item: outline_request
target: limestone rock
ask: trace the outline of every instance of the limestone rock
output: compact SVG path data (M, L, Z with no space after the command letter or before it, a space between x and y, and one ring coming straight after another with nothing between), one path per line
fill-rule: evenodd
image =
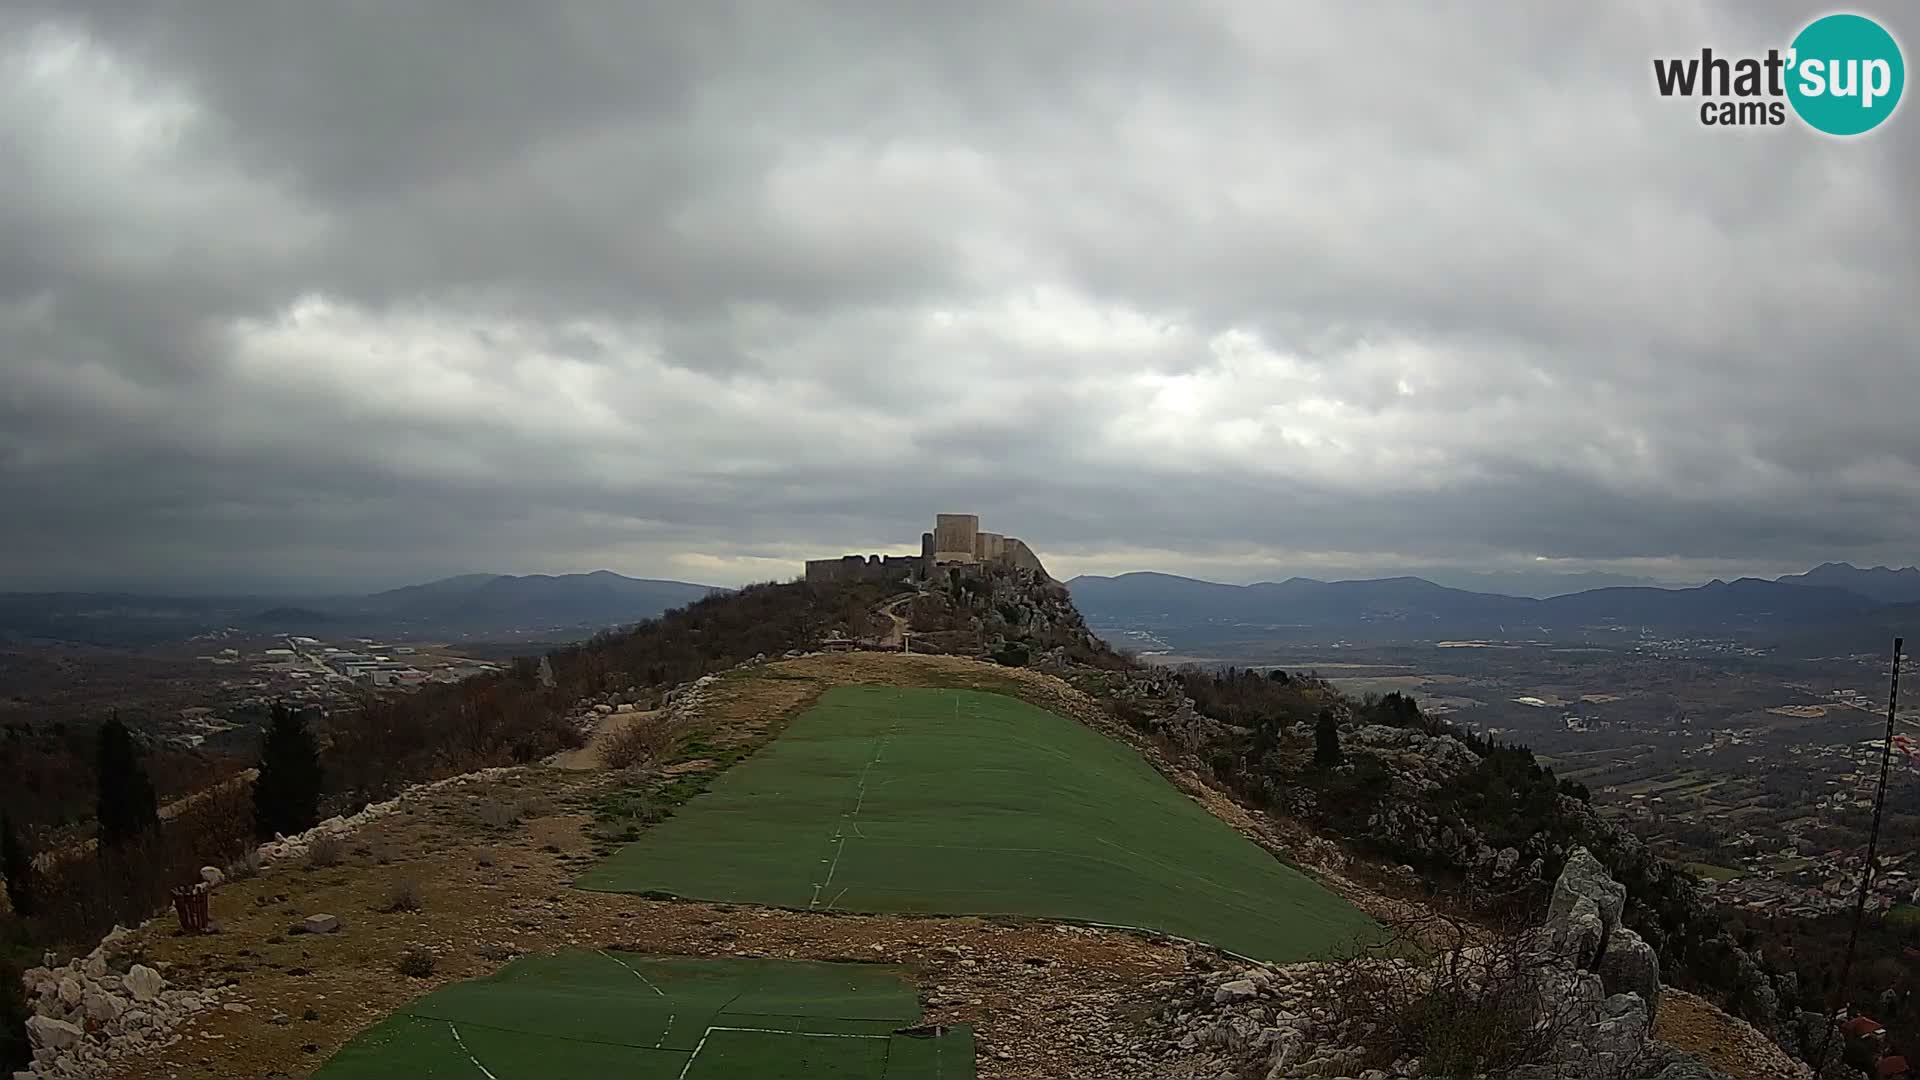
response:
M1649 1017L1656 1016L1661 994L1659 959L1653 948L1633 930L1622 926L1614 929L1598 962L1597 970L1609 994L1630 993L1637 995L1645 1004Z
M60 978L58 985L58 996L60 1001L69 1008L79 1005L83 997L84 991L79 980L71 976Z
M144 1002L153 1001L165 985L165 981L157 971L145 965L135 964L124 977L123 982L128 992L135 1001Z
M1610 929L1621 922L1626 896L1626 887L1611 878L1602 864L1584 847L1579 847L1570 855L1553 891L1547 919L1549 925L1571 913L1580 898L1585 897L1593 901L1603 926Z
M83 997L82 1007L88 1018L105 1023L110 1022L120 1017L124 1008L123 1003L115 996L97 991L90 990Z
M27 1020L26 1027L30 1040L35 1047L58 1051L72 1046L79 1042L84 1034L81 1028L67 1022L34 1015Z
M304 920L302 925L306 933L313 934L321 934L335 932L340 928L340 921L336 915L320 913L307 916Z
M202 880L209 889L217 888L225 883L225 875L219 868L209 865L200 868L199 873Z
M1226 1004L1250 1000L1258 996L1258 988L1251 979L1242 978L1228 981L1223 983L1215 989L1213 999L1216 1004Z
M1516 848L1508 847L1499 850L1496 857L1493 872L1496 877L1504 877L1510 874L1518 863L1520 854Z

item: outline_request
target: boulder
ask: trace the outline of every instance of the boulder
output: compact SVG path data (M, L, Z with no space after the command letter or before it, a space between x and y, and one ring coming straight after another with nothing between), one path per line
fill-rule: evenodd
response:
M201 867L199 871L202 882L210 889L217 888L225 883L225 874L218 868L210 865Z
M340 918L331 914L320 913L307 916L303 921L302 926L305 932L311 934L321 934L334 932L340 929Z
M1633 930L1622 926L1614 929L1607 941L1604 953L1600 956L1596 968L1607 991L1611 994L1631 993L1637 995L1645 1004L1649 1017L1656 1016L1661 994L1659 959L1653 948Z
M1605 942L1606 929L1597 906L1591 898L1583 896L1574 901L1571 910L1546 924L1553 953L1564 962L1576 968L1585 969L1592 966Z
M1213 995L1213 1001L1218 1005L1250 1000L1258 996L1258 987L1251 979L1241 978L1227 981L1216 988Z
M61 1050L77 1044L83 1037L82 1029L69 1023L35 1015L26 1021L26 1030L33 1045L39 1049Z
M124 1007L123 1003L115 996L97 991L90 990L84 995L82 1007L88 1018L105 1024L121 1017Z
M135 1001L146 1002L153 1001L165 985L165 981L155 969L141 964L134 964L124 977L123 982L128 992Z
M1579 899L1584 897L1593 901L1603 926L1609 930L1620 923L1626 898L1626 887L1611 878L1603 865L1584 847L1579 847L1570 855L1553 891L1547 918L1548 925L1572 912Z
M81 983L71 975L60 978L58 985L58 996L61 1003L70 1008L79 1005L83 997L84 992Z
M1517 849L1510 847L1499 849L1496 856L1492 873L1497 877L1504 877L1511 873L1518 863L1520 854Z

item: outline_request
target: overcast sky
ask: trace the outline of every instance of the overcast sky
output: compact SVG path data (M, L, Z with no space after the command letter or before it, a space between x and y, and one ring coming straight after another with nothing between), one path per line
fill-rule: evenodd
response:
M1409 570L1594 571L1678 579L1797 570L1827 559L1907 565L1920 537L1920 122L1911 100L1875 134L1839 141L1798 126L1719 131L1653 90L1652 57L1783 48L1817 6L1166 3L869 4L269 2L25 6L0 0L0 587L373 588L458 572L616 571L723 584L792 576L806 556L916 547L935 510L968 511L1035 546L1057 576L1153 569L1237 581ZM1920 14L1893 3L1872 12L1915 52Z

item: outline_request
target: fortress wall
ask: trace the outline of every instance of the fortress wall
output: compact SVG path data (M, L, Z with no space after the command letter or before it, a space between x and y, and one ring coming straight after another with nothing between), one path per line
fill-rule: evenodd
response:
M1036 554L1021 540L1009 537L1004 539L1004 553L1001 560L1012 566L1030 570L1050 578Z
M934 536L935 561L973 561L977 558L976 551L978 528L978 516L970 514L937 514Z
M1006 538L1001 534L986 532L977 532L974 551L976 558L985 561L994 561L1003 557L1006 550Z

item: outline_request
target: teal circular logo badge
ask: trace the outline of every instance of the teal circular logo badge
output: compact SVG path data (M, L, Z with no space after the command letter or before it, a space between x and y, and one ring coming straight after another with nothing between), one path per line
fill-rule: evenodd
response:
M1792 42L1787 94L1795 111L1809 126L1831 135L1850 136L1867 132L1885 121L1898 105L1904 86L1904 61L1897 41L1875 21L1855 14L1834 14L1820 18L1804 27Z

